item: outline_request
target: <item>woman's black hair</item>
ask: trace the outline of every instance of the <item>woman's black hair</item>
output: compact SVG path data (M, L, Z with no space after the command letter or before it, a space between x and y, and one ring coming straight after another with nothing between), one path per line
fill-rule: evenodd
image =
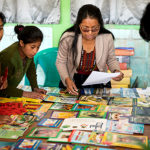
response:
M74 25L62 33L69 32L74 32L75 34L75 36L72 44L72 48L71 48L73 52L74 63L75 65L75 62L77 54L77 43L78 37L81 32L79 26L81 24L82 20L88 18L88 17L93 19L97 19L99 23L100 27L100 30L98 34L105 34L107 33L112 34L113 39L114 39L114 35L108 30L104 28L104 25L102 16L99 8L91 4L85 4L87 5L83 5L79 10L77 16L77 18Z
M144 40L148 42L149 40L150 42L150 18L149 20L150 14L150 3L148 3L146 7L142 17L140 21L140 28L139 32L141 36Z
M5 15L1 12L0 13L0 18L2 21L4 26L5 22L6 24L6 19Z
M31 43L35 42L40 41L42 42L43 38L43 34L40 29L35 26L30 26L16 25L14 29L15 32L18 36L17 37L19 41L21 40L25 43L23 44Z

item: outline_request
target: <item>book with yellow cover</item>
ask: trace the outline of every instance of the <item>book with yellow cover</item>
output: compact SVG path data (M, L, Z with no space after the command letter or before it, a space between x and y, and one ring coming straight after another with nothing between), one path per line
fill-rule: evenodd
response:
M124 75L124 77L131 77L132 75L132 69L128 68L130 69L124 70L120 70ZM110 73L112 71L109 70L106 72Z
M142 136L128 135L115 133L109 132L105 132L102 142L104 144L115 146L128 147L133 148L142 149L141 145L143 144L147 146L148 144L148 137L146 136Z
M120 81L111 80L111 84L114 85L130 85L130 79L131 78L127 77L125 78L124 78Z
M129 85L111 85L112 88L129 88Z

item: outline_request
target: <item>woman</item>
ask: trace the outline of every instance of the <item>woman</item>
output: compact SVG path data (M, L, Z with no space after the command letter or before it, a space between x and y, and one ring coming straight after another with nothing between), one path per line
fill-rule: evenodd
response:
M8 84L7 88L0 91L0 95L6 97L26 97L30 98L43 99L43 98L42 94L46 94L46 91L38 88L36 76L36 71L34 61L33 59L35 55L38 51L40 46L43 39L43 35L40 29L34 26L28 26L16 25L14 29L16 34L18 35L18 42L16 42L0 52L0 60L2 73L4 73L4 69L8 66L8 74L7 81L8 79ZM29 80L30 84L32 88L32 92L23 91L23 90L17 88L18 85L22 79L25 74L25 72Z
M124 75L120 71L119 64L116 59L114 49L114 44L113 37L112 33L104 28L103 20L101 14L100 10L96 6L89 4L82 6L79 10L75 24L64 32L60 40L59 44L58 57L57 55L56 65L62 81L62 83L60 83L60 87L66 86L69 93L74 95L78 95L78 89L76 88L82 88L82 84L93 70L104 72L106 71L106 63L111 71L112 72L120 72L120 73L120 75L115 78L112 78L117 81L118 81L122 80L123 76ZM94 87L100 88L104 87L103 83L98 85L93 85L89 87Z

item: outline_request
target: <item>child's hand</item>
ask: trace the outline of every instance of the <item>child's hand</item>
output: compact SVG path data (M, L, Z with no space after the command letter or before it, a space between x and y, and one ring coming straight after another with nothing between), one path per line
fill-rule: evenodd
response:
M6 115L0 115L0 124L6 124L11 122L12 120L10 116Z
M41 93L42 94L46 94L48 92L46 90L37 88L34 88L34 92Z
M43 95L41 93L33 92L28 92L24 91L22 96L25 97L36 99L44 99Z

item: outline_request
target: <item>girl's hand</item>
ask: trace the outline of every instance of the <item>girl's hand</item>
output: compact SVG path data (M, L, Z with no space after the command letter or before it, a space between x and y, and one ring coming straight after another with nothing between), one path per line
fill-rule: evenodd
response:
M34 92L41 93L42 94L46 94L48 92L46 90L37 88L34 88Z
M115 73L118 72L120 72L120 75L116 76L118 77L112 78L112 79L116 81L121 81L124 77L124 75L121 71L117 70L116 69Z
M6 115L0 115L0 124L7 124L11 122L12 120L10 116Z
M65 83L66 81L67 89L68 93L74 95L78 95L78 90L74 82L68 77L67 79L66 77Z
M28 92L24 91L22 96L25 97L36 99L44 99L43 95L41 93L33 92Z

